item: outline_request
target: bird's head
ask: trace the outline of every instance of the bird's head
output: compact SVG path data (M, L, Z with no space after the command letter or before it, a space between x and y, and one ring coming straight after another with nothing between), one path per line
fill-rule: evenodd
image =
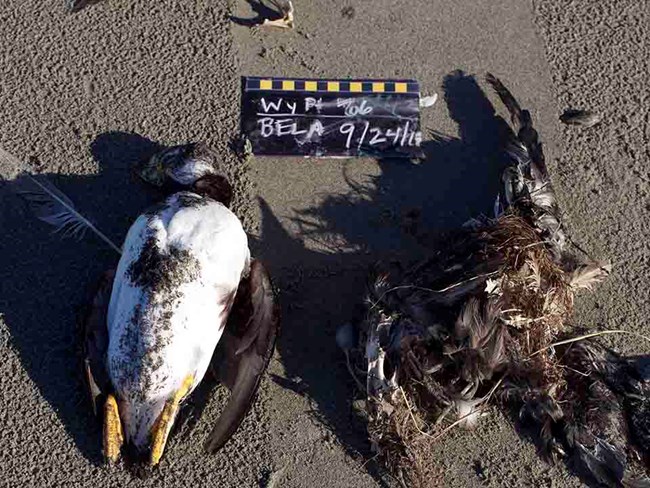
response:
M171 189L172 191L187 190L208 196L228 206L232 199L232 188L227 178L219 168L217 153L201 142L170 147L155 154L139 168L138 173L143 180L152 185L161 188Z

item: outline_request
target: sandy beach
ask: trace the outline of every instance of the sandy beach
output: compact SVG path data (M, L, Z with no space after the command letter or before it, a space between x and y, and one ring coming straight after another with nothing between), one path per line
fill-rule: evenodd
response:
M649 335L650 295L650 115L648 3L631 0L592 2L550 0L446 1L331 0L327 2L296 1L296 30L252 29L230 19L255 17L250 0L107 0L68 15L61 0L5 0L0 6L0 146L24 162L24 169L45 175L110 237L121 243L132 220L159 196L132 175L133 166L161 146L201 140L217 149L237 188L234 210L246 226L253 254L267 262L281 295L282 334L254 408L232 440L215 456L204 455L201 447L223 402L225 392L199 392L170 440L163 462L150 478L137 480L122 466L102 466L101 431L87 401L79 363L78 316L99 274L117 263L117 255L92 235L81 241L62 240L31 215L9 187L19 167L0 166L0 230L0 468L3 486L198 486L353 487L396 486L372 462L363 422L352 402L354 386L333 337L337 326L351 318L362 298L367 269L379 259L416 257L423 248L405 229L405 219L415 211L421 215L419 228L430 235L457 226L476 214L489 212L501 184L493 104L504 113L482 79L487 70L500 77L532 115L543 142L550 171L571 237L595 257L611 260L615 269L606 283L578 300L577 324L600 329L621 329ZM240 79L249 75L321 78L417 78L424 94L438 93L438 102L421 113L425 136L433 131L446 137L426 138L424 162L364 159L326 160L257 157L241 162L231 148L239 133ZM582 486L563 464L549 465L538 457L532 444L520 437L507 419L494 411L474 432L452 431L437 445L441 486ZM589 109L603 115L603 121L591 130L565 126L557 118L567 108ZM648 345L622 334L603 340L626 354L648 352Z

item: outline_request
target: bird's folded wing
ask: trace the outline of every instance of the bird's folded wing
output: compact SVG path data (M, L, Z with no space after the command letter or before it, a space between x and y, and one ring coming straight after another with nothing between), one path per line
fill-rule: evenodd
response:
M263 265L258 261L252 261L250 275L240 285L228 323L216 351L215 358L217 375L220 381L230 389L231 393L230 399L205 443L206 451L213 452L219 450L235 432L250 409L261 380L271 358L279 328L279 308L276 302L269 275Z
M94 411L97 415L97 400L99 396L109 393L111 389L110 382L105 365L105 358L108 345L108 336L106 322L108 304L110 299L114 275L114 271L109 271L103 275L97 286L92 302L83 320L84 371Z

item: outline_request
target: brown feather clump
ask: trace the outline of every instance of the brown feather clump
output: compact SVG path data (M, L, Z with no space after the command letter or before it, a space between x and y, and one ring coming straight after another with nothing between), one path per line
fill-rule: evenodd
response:
M405 273L381 273L371 295L366 326L389 321L399 335L378 338L379 347L386 351L384 362L389 364L386 382L394 374L394 388L369 386L370 425L369 433L381 460L397 477L405 480L409 486L435 486L436 478L426 471L436 465L429 457L432 445L446 428L445 419L455 416L461 426L473 427L490 401L533 399L541 395L551 395L559 401L564 393L563 367L552 348L538 352L568 332L575 290L572 281L573 275L584 276L578 269L568 273L553 260L536 230L514 212L503 216L481 229L465 233L454 244L454 258L464 250L469 251L465 261L456 264L435 258ZM582 283L590 286L607 274L607 267L594 267L601 271ZM481 269L477 274L467 274L472 269ZM517 387L524 382L524 390Z
M554 343L575 333L571 323L575 293L582 289L590 290L610 273L610 266L581 259L569 250L554 195L546 170L542 149L529 117L499 80L488 74L488 80L511 113L514 128L505 145L511 163L504 175L507 210L493 219L473 220L470 228L464 228L444 240L426 260L404 270L398 262L376 271L370 283L366 317L361 327L360 342L366 356L355 360L366 365L367 379L368 432L377 458L403 485L420 487L437 486L440 478L431 446L453 427L473 428L490 404L503 407L532 429L532 436L538 443L541 454L548 458L571 458L576 471L584 470L584 478L608 486L618 486L625 476L627 440L621 428L623 404L632 389L642 397L650 391L650 386L635 377L635 369L614 353L607 358L608 368L586 368L586 357L605 357L604 349L593 345L575 349L555 347ZM580 375L589 376L607 390L614 415L604 415L589 426L584 413L595 404L595 389ZM650 411L640 416L650 422Z

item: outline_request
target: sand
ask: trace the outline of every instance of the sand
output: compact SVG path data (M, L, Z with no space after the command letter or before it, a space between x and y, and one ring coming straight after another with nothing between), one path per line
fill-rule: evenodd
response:
M418 243L404 230L405 214L420 209L422 230L433 233L454 226L479 212L488 212L499 186L497 144L491 111L481 78L487 69L501 78L530 110L545 142L549 166L573 238L596 257L608 257L617 266L609 282L579 302L581 323L604 328L622 328L648 334L648 276L649 146L647 9L637 1L578 2L501 0L493 2L411 0L406 2L356 0L319 2L296 1L296 31L251 30L230 21L229 16L251 17L249 2L109 0L67 16L59 0L9 0L0 4L0 108L0 145L54 182L111 237L120 242L134 217L158 196L132 177L130 168L158 146L203 139L218 150L239 187L235 209L250 233L252 250L269 265L280 290L283 307L283 334L254 409L234 439L217 456L205 456L200 448L221 405L222 391L212 397L198 419L181 425L170 442L162 466L148 479L133 482L143 486L268 486L392 486L370 463L362 424L352 406L353 386L333 339L336 327L355 313L368 267L379 258L418 255ZM85 398L77 356L77 315L89 288L103 270L115 264L117 256L92 236L80 242L61 240L28 213L9 189L10 183L0 188L2 242L0 251L0 471L7 486L121 486L134 479L123 467L101 467L100 432ZM394 160L307 161L300 159L255 158L244 165L229 148L238 131L239 79L244 75L327 77L406 77L419 79L424 93L439 93L439 103L423 113L423 127L448 135L446 140L426 143L427 160L418 166ZM545 465L505 419L495 413L475 433L453 432L438 447L444 486L580 486L562 465ZM566 108L588 108L604 114L604 122L589 131L561 126L557 116ZM617 336L609 340L627 353L648 351L644 343ZM4 166L0 172L8 180L17 169Z

